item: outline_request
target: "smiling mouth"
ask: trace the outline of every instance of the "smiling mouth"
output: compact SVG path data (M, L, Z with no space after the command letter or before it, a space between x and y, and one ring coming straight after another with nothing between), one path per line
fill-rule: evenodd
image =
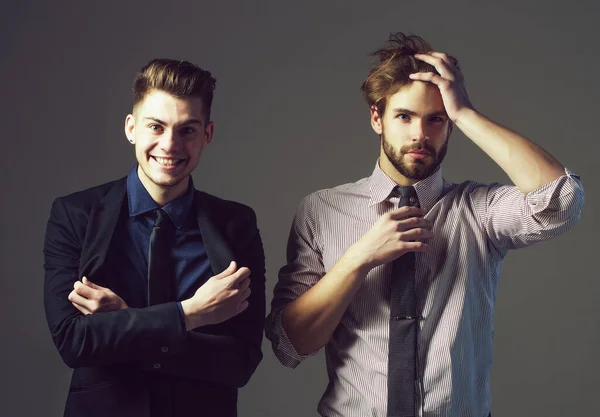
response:
M184 161L183 159L171 158L164 157L150 156L160 165L166 167L171 167L175 166Z

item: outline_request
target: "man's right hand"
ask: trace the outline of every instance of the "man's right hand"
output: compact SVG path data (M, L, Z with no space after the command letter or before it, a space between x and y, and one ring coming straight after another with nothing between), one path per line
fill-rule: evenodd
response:
M434 222L423 217L424 213L419 207L404 206L382 216L365 235L346 252L346 257L352 259L367 271L375 267L392 261L409 252L425 252L429 249L428 245L417 240L430 238L434 235L431 231Z
M431 229L433 225L432 221L423 218L424 213L420 208L404 206L382 216L361 239L351 246L329 271L310 288L299 297L285 306L282 315L282 324L290 341L298 353L302 355L314 353L329 342L349 304L370 270L376 266L390 262L409 252L424 252L429 249L428 245L417 240L425 239L433 236Z
M181 302L185 318L186 330L191 330L198 327L223 322L245 310L248 306L247 298L250 294L250 271L247 267L237 268L236 262L231 262L228 268L219 274L212 277L195 292L194 296Z

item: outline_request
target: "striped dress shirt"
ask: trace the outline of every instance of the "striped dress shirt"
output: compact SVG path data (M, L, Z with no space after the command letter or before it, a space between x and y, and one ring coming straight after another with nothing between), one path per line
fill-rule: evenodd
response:
M490 375L492 363L493 317L497 288L503 260L509 249L521 248L556 236L569 230L579 219L584 196L580 178L565 169L565 175L525 195L514 186L467 181L459 184L445 181L440 170L414 185L425 217L432 220L434 237L427 240L430 250L426 253L416 253L416 276L417 308L422 316L418 341L418 352L424 391L419 407L425 417L488 417L491 404ZM275 355L285 365L293 368L309 355L298 355L282 327L282 309L310 288L329 271L347 249L364 235L382 215L398 207L399 197L394 190L397 184L383 173L378 164L371 176L352 183L315 192L302 200L294 218L287 247L287 264L280 271L266 326L267 338L271 340ZM325 350L329 383L316 409L323 417L386 417L391 268L390 262L372 269L350 303Z

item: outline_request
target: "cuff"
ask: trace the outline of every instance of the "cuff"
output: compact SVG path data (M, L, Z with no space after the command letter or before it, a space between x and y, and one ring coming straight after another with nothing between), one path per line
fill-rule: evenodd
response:
M180 321L182 332L186 333L185 317L181 303L182 302L176 302L177 305L179 313Z
M307 357L314 356L317 352L309 353L311 354L302 355L297 352L284 329L282 321L282 315L284 307L281 307L273 310L267 319L266 328L266 337L271 340L274 353L278 360L285 366L295 368Z
M525 195L525 199L524 210L526 215L534 215L546 210L553 200L558 199L562 197L582 190L580 178L565 167L565 174L556 179L555 180L543 185L537 189L530 192Z

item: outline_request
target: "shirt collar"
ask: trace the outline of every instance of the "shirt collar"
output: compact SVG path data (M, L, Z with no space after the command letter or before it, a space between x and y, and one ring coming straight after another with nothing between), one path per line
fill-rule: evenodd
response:
M140 180L137 171L138 165L136 164L130 171L127 177L127 189L129 212L129 216L133 217L145 214L153 211L161 207L154 201ZM190 175L188 188L183 195L165 205L162 208L167 214L177 229L181 228L184 224L190 213L192 207L194 192L194 184Z
M438 200L443 190L443 179L441 165L435 172L428 177L414 184L420 206L425 212L429 211ZM370 197L369 206L378 204L387 199L397 185L395 181L388 177L379 166L379 159L378 159L374 170L369 180Z

